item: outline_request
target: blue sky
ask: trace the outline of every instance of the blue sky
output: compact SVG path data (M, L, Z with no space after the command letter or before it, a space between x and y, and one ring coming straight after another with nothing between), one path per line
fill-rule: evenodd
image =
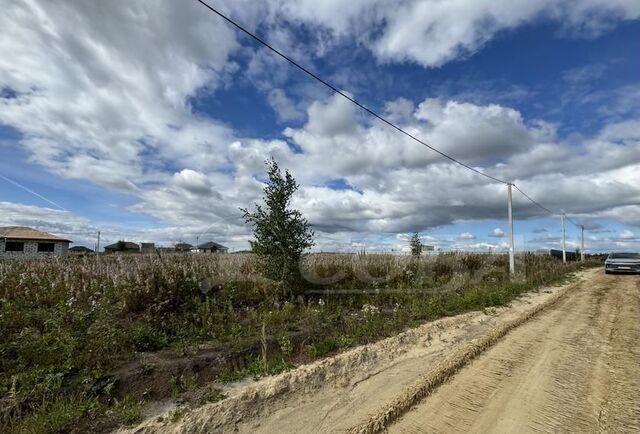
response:
M274 157L295 175L302 186L294 202L316 228L318 250L401 250L413 230L442 249L503 250L506 244L506 189L447 161L368 116L222 22L196 3L149 2L71 3L55 8L47 2L30 0L0 10L0 24L5 29L0 46L0 225L31 225L70 237L78 244L93 246L98 229L107 243L123 238L169 245L181 240L210 239L244 250L251 235L237 210L260 200L265 158ZM589 250L640 249L640 6L625 0L542 1L535 4L519 0L502 5L487 1L403 1L394 6L383 0L317 3L306 1L215 2L218 7L321 76L432 145L493 176L514 181L538 201L555 210L563 209L586 229ZM520 250L558 247L560 223L514 192L516 242ZM579 231L568 223L569 246L574 249Z

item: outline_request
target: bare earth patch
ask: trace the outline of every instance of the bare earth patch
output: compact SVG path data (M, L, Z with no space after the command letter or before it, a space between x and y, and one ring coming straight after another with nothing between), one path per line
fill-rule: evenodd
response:
M390 427L391 433L446 432L640 432L640 276L605 276L601 269L588 272L592 277L571 291L554 306L513 331L500 342L467 365L454 377Z
M557 311L576 297L589 298L595 282L603 282L602 270L590 270L580 274L576 282L566 286L545 288L519 298L508 307L492 309L488 312L474 312L435 321L372 344L362 346L279 375L254 382L250 380L226 387L226 399L194 409L174 409L150 417L137 427L124 432L372 432L385 428L417 403L426 404L440 391L455 381L467 368L482 358L484 354L468 365L470 361L492 345L497 349L515 333L528 326L531 321L509 333L513 329L533 317L537 319ZM516 345L506 353L528 354L528 350ZM435 388L459 370L459 374L439 389ZM507 375L513 364L505 361L502 370ZM540 327L551 333L554 325L550 323ZM615 417L603 415L604 420L616 421ZM534 342L545 342L545 338L538 336ZM417 429L422 425L418 416ZM476 373L470 377L484 377ZM445 424L441 430L449 431ZM538 314L544 307L549 309ZM566 318L567 325L573 320ZM433 392L431 397L420 401ZM457 418L455 414L447 417Z

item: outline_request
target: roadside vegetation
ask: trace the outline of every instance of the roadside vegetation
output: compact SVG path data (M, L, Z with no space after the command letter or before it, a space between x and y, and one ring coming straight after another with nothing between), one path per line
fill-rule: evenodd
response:
M526 256L522 260L526 272L522 279L510 281L505 255L449 254L420 257L385 255L316 254L302 259L302 274L319 283L307 282L304 294L273 298L274 283L261 277L256 255L121 255L40 261L0 262L0 431L63 432L96 419L105 424L133 423L139 414L138 403L145 395L128 396L126 384L119 384L113 371L145 354L171 349L177 357L192 354L205 347L223 354L246 351L249 362L243 368L225 367L218 373L222 381L233 381L241 377L275 373L292 365L321 357L347 347L376 340L426 321L471 310L503 305L525 291L564 280L582 265L575 263L565 265L550 257ZM177 381L172 393L186 391L200 383L197 372L183 374L194 378ZM150 382L154 379L152 366L146 369Z
M32 261L0 261L0 432L104 432L120 425L132 425L141 419L145 402L172 396L197 405L225 398L217 384L274 374L353 346L370 342L437 318L506 304L525 291L567 280L571 273L590 264L563 264L552 257L528 255L519 258L520 275L514 278L508 274L507 256L451 253L421 256L422 248L418 234L411 239L412 256L381 254L303 254L313 243L313 233L304 217L289 205L297 186L293 177L270 160L264 205L254 205L254 211L244 210L245 220L254 227L253 254L115 254Z

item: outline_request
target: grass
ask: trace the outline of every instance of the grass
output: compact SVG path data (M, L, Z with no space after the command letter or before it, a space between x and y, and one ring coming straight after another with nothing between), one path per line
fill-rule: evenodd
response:
M252 359L248 365L241 369L223 369L218 378L219 381L223 383L229 383L237 381L247 377L251 377L255 380L265 376L275 375L286 371L294 367L282 357L280 357L265 359L257 358Z
M444 316L503 305L523 292L545 285L561 282L582 265L563 264L550 257L528 255L519 259L518 267L526 272L519 279L510 279L505 255L444 254L416 259L408 256L327 254L309 255L300 268L307 279L305 295L292 299L273 299L274 284L259 277L253 255L203 255L177 254L160 257L155 255L131 255L0 262L0 432L66 432L74 426L103 427L133 423L139 419L142 396L131 397L116 391L112 373L142 353L173 349L186 353L196 345L226 353L261 347L245 367L220 371L220 381L233 381L247 376L258 377L288 370L293 363L322 357L348 347L384 338L412 326ZM174 379L170 394L182 394L202 385L197 372L185 372ZM275 351L266 352L269 338L275 342ZM155 366L148 364L146 371L152 374Z
M111 411L116 417L118 421L125 425L131 425L141 420L141 416L142 402L135 399L128 395L127 395L121 400L114 400L114 404Z

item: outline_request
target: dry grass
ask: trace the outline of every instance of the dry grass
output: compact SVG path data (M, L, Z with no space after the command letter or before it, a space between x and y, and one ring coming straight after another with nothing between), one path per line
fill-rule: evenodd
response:
M46 417L74 425L111 417L111 424L127 422L104 410L118 402L112 372L141 353L200 345L223 353L257 347L259 356L267 338L280 343L280 354L272 361L262 359L249 374L274 373L297 361L320 357L343 348L389 336L407 327L447 315L504 304L526 290L565 279L578 265L560 263L548 257L529 256L520 258L519 267L526 272L513 281L508 275L506 257L498 255L448 254L419 258L389 255L341 255L321 254L308 256L300 268L308 279L305 296L288 300L272 298L274 284L259 277L253 255L205 255L175 254L163 256L154 255L92 256L42 261L0 262L0 403L0 430L9 431L31 426L58 426ZM229 379L242 374L230 372Z

